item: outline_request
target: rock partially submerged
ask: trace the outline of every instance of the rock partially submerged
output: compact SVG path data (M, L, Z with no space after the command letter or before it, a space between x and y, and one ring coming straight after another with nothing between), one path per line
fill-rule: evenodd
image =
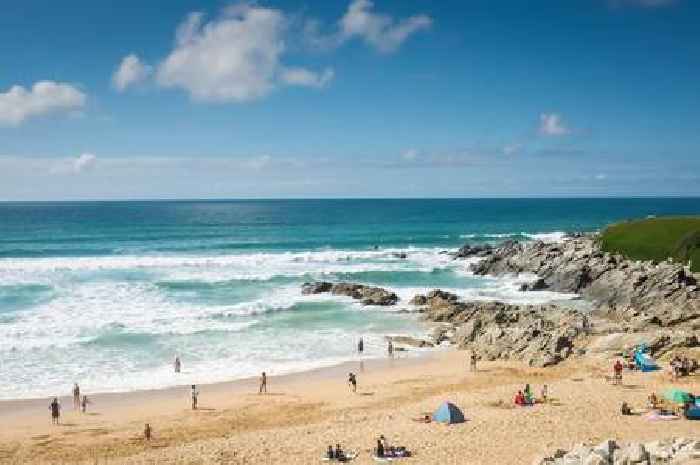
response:
M589 324L588 317L582 312L551 305L521 305L490 301L460 301L456 295L436 290L413 301L424 302L423 316L427 321L449 323L455 328L451 333L450 341L461 349L467 349L476 353L479 358L486 360L504 359L509 360L522 360L533 366L547 366L555 364L574 354L578 338L588 330ZM434 333L436 343L441 343L448 331L444 327Z
M465 244L454 254L454 258L482 257L490 256L493 252L494 248L491 244L475 245Z
M552 454L537 458L533 461L533 465L565 465L572 464L595 465L627 465L636 464L641 465L666 463L675 464L686 464L697 463L696 460L700 459L700 441L693 439L678 438L674 439L660 440L645 443L637 442L619 443L613 439L609 439L597 445L585 444L578 444L569 451L558 450Z
M321 281L319 282L304 283L302 286L302 295L308 295L317 294L330 292L334 295L341 295L350 297L354 299L361 300L364 305L390 306L396 304L399 300L397 294L382 288L353 283L333 283Z
M476 275L491 275L533 273L542 279L541 285L558 292L577 293L598 305L603 316L628 323L632 329L650 325L663 326L682 326L694 329L700 328L700 290L694 277L681 264L665 262L660 263L633 261L601 251L594 238L587 236L576 236L557 243L548 243L540 241L525 243L507 241L482 260L469 266Z
M432 347L435 345L433 342L426 340L412 337L408 336L388 336L387 339L391 341L395 346L398 345L411 346L409 347L422 348Z

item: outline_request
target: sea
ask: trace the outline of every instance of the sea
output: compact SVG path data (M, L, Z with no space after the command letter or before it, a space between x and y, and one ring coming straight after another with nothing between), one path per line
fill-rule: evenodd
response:
M270 376L303 371L358 359L354 349L360 336L364 339L365 358L386 356L385 335L425 336L429 329L406 303L415 295L438 287L470 299L533 303L573 300L576 296L546 292L518 292L518 284L528 277L481 277L470 274L468 260L453 260L449 253L464 244L497 243L506 239L559 241L569 231L596 231L610 223L643 216L700 213L700 200L685 198L590 199L265 200L0 203L0 399L36 398L68 394L76 381L85 393L117 392L226 381L254 376L265 370ZM401 299L396 307L366 307L346 297L301 294L302 283L315 280L348 281L381 286L395 291ZM174 374L173 361L179 355L183 372Z

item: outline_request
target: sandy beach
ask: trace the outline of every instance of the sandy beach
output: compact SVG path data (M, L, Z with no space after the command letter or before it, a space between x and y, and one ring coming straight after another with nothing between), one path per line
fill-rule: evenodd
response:
M346 450L361 453L353 463L364 464L374 463L370 452L379 434L384 434L391 444L406 446L415 454L405 463L432 464L530 464L538 454L585 441L601 441L607 438L640 440L697 435L697 423L687 421L653 422L638 416L624 417L619 414L620 403L627 400L634 408L643 409L648 394L676 384L696 393L700 387L697 377L671 383L666 373L626 373L623 386L612 386L605 381L611 361L600 358L574 358L559 366L545 369L530 368L521 363L492 362L479 364L478 373L467 372L466 353L450 349L420 358L357 362L301 374L269 378L269 395L257 395L257 379L200 386L200 410L189 409L189 387L131 393L94 395L87 414L74 412L69 398L60 399L65 410L61 426L51 426L47 399L0 402L0 464L71 464L318 464L327 445L340 442ZM444 400L450 400L462 408L469 421L460 425L422 424L411 420L434 410ZM552 402L528 408L513 408L512 397L527 382L537 394L546 382ZM346 383L347 371L358 373L358 393L351 393ZM153 440L147 444L141 437L145 422L152 424Z

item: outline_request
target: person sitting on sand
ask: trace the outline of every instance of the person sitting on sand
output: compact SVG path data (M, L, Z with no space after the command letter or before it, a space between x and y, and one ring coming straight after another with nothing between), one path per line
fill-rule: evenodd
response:
M151 427L149 423L146 423L144 427L144 438L146 441L150 441L151 439L152 431Z
M335 457L336 459L340 461L344 461L345 459L345 454L343 450L342 449L340 444L336 444Z
M650 409L655 410L659 408L659 402L658 398L654 392L652 392L648 397L648 404Z
M353 373L349 373L348 378L348 383L354 394L357 390L357 382L356 375Z
M524 406L526 405L526 401L525 396L524 396L522 391L518 391L517 395L515 396L514 403L519 406Z
M267 393L267 381L266 372L262 372L260 381L259 394L266 393Z
M57 397L55 397L50 404L49 409L51 412L52 420L52 424L60 424L60 414L61 406L59 401Z
M335 458L335 454L332 446L330 445L328 445L326 456L329 460L333 460Z
M627 402L623 402L621 406L621 414L624 416L628 416L632 415L632 411Z
M384 446L381 440L379 438L377 441L376 456L380 458L383 458L385 454Z

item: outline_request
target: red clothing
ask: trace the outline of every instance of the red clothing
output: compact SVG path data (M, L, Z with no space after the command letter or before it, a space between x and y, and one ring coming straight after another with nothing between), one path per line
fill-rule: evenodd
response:
M515 400L514 401L516 405L518 405L522 406L526 405L526 401L525 397L522 392L517 392L519 393L515 396Z

